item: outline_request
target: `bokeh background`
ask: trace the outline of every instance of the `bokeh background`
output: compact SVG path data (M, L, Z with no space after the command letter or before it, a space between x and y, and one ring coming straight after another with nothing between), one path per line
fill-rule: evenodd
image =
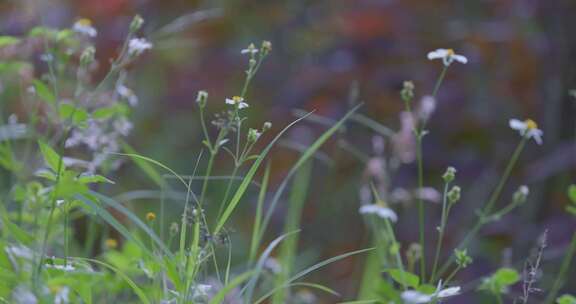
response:
M430 133L424 141L427 186L440 187L442 173L448 164L458 168L458 184L463 187L463 197L448 228L447 244L454 246L474 216L474 212L487 198L519 138L517 133L508 128L509 118L534 118L544 131L544 145L528 144L503 197L508 197L521 184L530 185L531 195L525 206L481 231L485 239L473 248L476 263L459 277L461 283L489 273L502 264L524 261L541 233L548 230L548 246L544 258L544 278L551 276L576 224L564 211L567 185L576 181L576 98L568 92L576 87L576 0L460 0L456 1L384 0L249 1L129 0L70 1L56 0L0 1L0 30L2 34L18 35L39 24L61 28L70 26L78 17L90 18L98 30L97 57L105 74L107 61L116 54L133 15L140 14L146 21L143 34L154 43L155 48L130 68L132 75L128 83L138 95L140 102L134 114L134 130L128 140L140 153L161 161L183 174L191 174L202 146L195 97L198 89L210 92L209 109L215 112L224 109L224 98L239 94L248 59L239 52L251 42L272 41L273 49L247 93L249 125L260 126L265 121L273 122L275 131L295 119L294 109L313 110L329 119L339 119L349 108L351 87L363 103L362 113L396 131L400 127L399 112L404 108L398 93L404 80L414 80L418 97L431 92L442 63L427 61L426 52L438 48L452 48L468 57L469 64L453 64L438 95L438 107L429 125ZM368 246L365 225L357 212L359 204L358 193L365 165L333 140L321 150L330 161L315 161L311 188L303 216L300 260L303 265L348 251ZM298 154L293 147L311 142L326 127L306 122L291 131L283 144L275 149L271 159L273 187L280 181ZM358 286L363 258L352 258L314 274L313 278L351 297ZM230 232L234 246L245 247L245 233L250 231L255 199L243 201ZM115 193L154 186L134 165L125 164L115 179L121 182L109 191ZM352 124L340 138L365 155L371 155L373 131ZM396 228L405 247L416 238L414 209L404 209ZM415 166L403 165L392 182L401 187L415 187ZM281 233L284 206L282 201L267 238L271 239ZM217 172L224 175L231 170L230 160L224 157L218 163ZM133 203L144 212L153 207L155 202ZM432 237L436 224L430 216L428 231ZM574 280L569 280L567 291L576 290ZM218 183L210 190L218 194Z

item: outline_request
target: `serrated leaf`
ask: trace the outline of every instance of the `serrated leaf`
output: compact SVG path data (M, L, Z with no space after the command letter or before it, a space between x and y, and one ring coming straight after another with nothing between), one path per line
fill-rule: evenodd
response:
M64 169L64 164L62 163L61 165L61 159L59 155L48 145L41 141L38 142L42 154L46 163L54 172L58 172L59 167L62 167L59 169Z

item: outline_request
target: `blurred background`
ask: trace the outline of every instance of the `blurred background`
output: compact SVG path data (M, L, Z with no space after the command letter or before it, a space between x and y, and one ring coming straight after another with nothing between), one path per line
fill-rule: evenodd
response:
M134 129L127 141L142 154L158 160L184 174L191 174L202 146L195 99L198 89L210 92L209 109L214 113L224 109L224 98L239 94L248 59L239 52L251 42L272 41L273 49L252 84L246 99L250 104L248 125L260 127L264 121L272 121L275 133L298 116L294 109L312 111L329 119L340 119L351 107L350 100L365 102L360 112L395 131L401 129L400 113L404 106L399 95L404 80L415 82L417 99L431 92L442 67L441 62L426 60L426 53L437 48L453 48L470 59L468 65L452 64L438 95L437 109L428 126L430 133L424 139L426 186L441 188L441 175L449 164L458 169L457 184L463 187L463 196L448 227L447 247L455 246L474 218L474 212L487 199L520 137L507 126L509 118L533 118L544 131L544 145L528 144L499 204L503 203L520 184L527 184L532 192L525 206L482 230L483 239L471 249L476 262L457 279L464 284L507 263L523 263L540 234L548 230L548 244L543 263L544 273L554 271L576 223L564 210L567 186L576 181L576 95L569 92L576 87L576 0L460 0L456 1L384 0L247 1L131 0L68 1L60 0L0 1L0 32L4 35L20 35L35 26L69 27L80 17L91 19L98 31L96 56L103 76L110 58L117 54L132 16L139 13L146 20L143 35L152 41L155 48L130 68L132 76L127 82L140 99L133 116ZM374 131L357 124L352 124L322 149L322 157L314 161L312 181L303 216L300 251L302 265L369 245L365 225L358 213L360 188L366 171L366 157L372 157ZM271 158L273 189L298 156L297 147L311 143L327 126L306 121L290 131L281 145L275 148ZM343 293L345 299L353 296L359 283L363 259L350 258L313 275L314 279ZM255 199L243 201L230 230L233 246L243 248L252 224ZM112 194L155 186L129 162L120 169L117 184L109 189ZM400 219L396 227L404 248L417 239L415 208L399 208ZM409 163L401 165L391 182L394 187L415 188L416 167ZM268 240L282 232L283 200L273 221ZM434 236L440 207L432 205L428 221L428 236ZM217 165L217 174L228 175L233 163L224 155ZM154 202L131 202L143 212L155 208ZM211 191L217 193L223 190L214 182ZM565 290L576 290L574 279Z

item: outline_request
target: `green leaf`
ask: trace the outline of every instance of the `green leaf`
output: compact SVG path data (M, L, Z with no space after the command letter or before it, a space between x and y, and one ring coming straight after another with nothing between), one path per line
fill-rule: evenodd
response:
M210 304L217 304L224 303L224 300L227 294L235 288L251 277L253 273L253 271L248 271L238 276L231 281L227 285L220 289L216 295L210 300Z
M416 289L417 288L419 287L420 280L418 276L409 272L399 269L391 269L387 271L387 272L393 280L399 283L404 286L408 286Z
M558 298L556 301L557 304L576 304L576 297L573 296L568 294L565 294Z
M87 112L83 108L74 106L74 105L67 103L61 103L59 106L59 116L62 121L71 121L74 125L82 127L84 126L88 118Z
M84 175L84 174L79 176L78 181L83 184L96 183L106 183L115 184L115 182L103 176L99 175L92 175L94 174Z
M496 284L503 287L509 286L514 284L518 282L520 278L520 276L518 272L514 269L508 268L500 268L493 276L493 278Z
M3 47L18 43L19 41L20 43L20 39L17 38L12 36L0 36L0 47Z
M570 185L568 189L568 196L573 204L576 204L576 185L572 184L574 185Z
M43 100L51 104L54 104L56 100L55 96L45 83L39 80L36 79L32 81L37 95Z
M38 142L42 154L47 165L55 172L58 172L60 168L60 170L64 169L64 164L62 163L61 165L61 158L50 146L45 143L41 141Z

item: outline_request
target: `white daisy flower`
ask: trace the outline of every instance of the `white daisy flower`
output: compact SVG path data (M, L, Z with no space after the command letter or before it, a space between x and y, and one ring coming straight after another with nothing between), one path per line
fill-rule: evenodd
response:
M149 41L144 38L134 38L129 41L128 49L128 53L131 55L138 56L144 52L145 51L152 48L153 45Z
M374 214L384 219L389 219L393 222L397 222L397 216L395 212L391 209L379 204L368 204L370 205L365 205L360 208L359 211L360 214Z
M246 108L249 106L245 101L244 103L244 98L243 98L239 96L234 96L231 98L226 98L225 103L226 101L226 104L237 106L239 110L240 109Z
M93 37L97 36L97 31L92 25L92 23L90 19L83 18L78 20L77 20L74 24L72 28L75 32L91 37Z
M257 49L253 43L252 43L246 48L241 50L241 54L248 54L253 55L257 53L258 53L259 50Z
M438 59L442 59L445 66L449 66L453 61L457 61L461 63L465 64L469 61L468 60L465 56L461 55L455 53L453 49L437 49L437 50L429 52L426 57L430 60Z
M432 294L425 294L415 290L409 290L405 291L400 295L405 304L418 304L431 303L433 300L438 299L454 296L459 294L461 289L459 286L452 287L441 289L441 280L438 285L437 290Z
M537 144L541 145L543 141L542 139L543 131L539 129L537 123L530 119L525 120L521 121L517 119L509 119L509 126L513 129L519 131L520 135L524 137L531 138L535 140Z

